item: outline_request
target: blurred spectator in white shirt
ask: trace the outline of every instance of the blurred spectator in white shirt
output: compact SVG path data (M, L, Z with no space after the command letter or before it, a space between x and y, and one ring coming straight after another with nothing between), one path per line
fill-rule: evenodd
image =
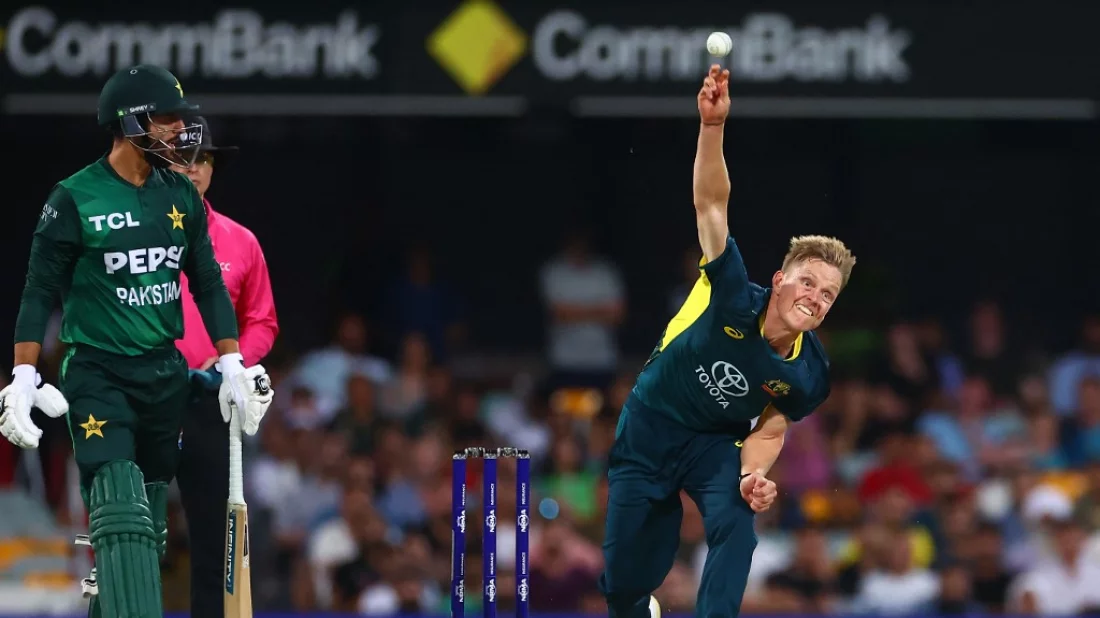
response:
M541 271L541 293L550 317L549 333L549 360L557 377L554 381L556 386L581 386L603 388L613 379L619 360L619 347L616 330L622 322L626 308L625 287L618 268L609 261L593 255L587 235L578 231L570 235L561 254L547 262Z
M329 346L306 354L297 365L288 379L288 386L306 386L315 394L319 410L329 418L346 404L347 378L356 373L366 376L377 385L388 382L392 374L391 366L384 360L367 354L368 336L366 324L360 315L349 313L340 317L334 340Z
M892 550L888 555L884 568L871 571L863 578L853 609L859 613L882 615L908 615L930 611L939 594L941 579L930 569L912 566L910 538L904 534L895 534L892 540Z
M1064 510L1043 519L1051 544L1051 554L1017 577L1010 588L1008 608L1009 613L1047 616L1096 614L1100 609L1100 565L1089 558L1084 548L1087 533L1080 523Z
M359 551L354 531L358 527L364 525L364 520L372 516L373 512L370 494L358 488L344 492L338 518L332 519L318 528L309 539L307 549L309 561L314 580L314 589L318 605L323 609L331 609L333 598L332 576L336 568L355 559Z

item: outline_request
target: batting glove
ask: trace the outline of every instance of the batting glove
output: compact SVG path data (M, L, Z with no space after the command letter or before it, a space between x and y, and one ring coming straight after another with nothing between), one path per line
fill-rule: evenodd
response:
M229 422L234 407L240 415L242 430L248 435L255 435L262 419L266 413L273 399L273 391L270 387L270 379L262 365L244 368L243 358L239 353L222 355L217 363L223 379L219 392L220 409L224 422Z
M37 407L53 419L68 413L69 406L63 395L52 385L42 383L41 377L32 365L19 365L14 368L11 383L0 391L0 434L14 445L29 449L38 447L42 432L31 420L31 408Z

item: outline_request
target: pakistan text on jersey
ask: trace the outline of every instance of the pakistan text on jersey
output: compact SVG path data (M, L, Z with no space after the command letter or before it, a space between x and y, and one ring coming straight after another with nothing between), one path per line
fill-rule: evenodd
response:
M133 306L159 305L178 301L181 296L181 287L179 281L173 281L154 285L131 288L120 287L116 289L116 294L121 303Z

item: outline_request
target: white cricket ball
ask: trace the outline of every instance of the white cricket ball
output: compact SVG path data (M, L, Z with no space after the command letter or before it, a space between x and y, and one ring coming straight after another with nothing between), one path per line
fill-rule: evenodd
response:
M708 37L706 43L707 49L711 56L722 57L729 55L732 50L732 39L727 33L721 32L713 32Z

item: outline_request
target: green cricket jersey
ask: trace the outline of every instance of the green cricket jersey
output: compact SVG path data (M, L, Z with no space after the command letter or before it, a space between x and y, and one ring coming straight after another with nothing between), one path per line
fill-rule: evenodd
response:
M62 342L86 345L125 356L134 356L170 346L183 335L180 272L187 273L190 288L212 340L237 339L236 317L211 246L204 206L190 179L173 171L154 168L143 186L137 187L119 176L104 157L56 185L43 208L34 235L23 296L15 332L15 342L41 342L59 295L63 306Z
M771 291L750 282L738 248L732 237L728 237L725 251L714 260L700 266L700 277L677 315L671 320L636 382L632 393L646 406L697 431L746 434L767 406L771 405L793 421L799 421L813 412L830 393L828 359L815 333L807 332L799 336L789 357L780 358L762 335L762 325Z

